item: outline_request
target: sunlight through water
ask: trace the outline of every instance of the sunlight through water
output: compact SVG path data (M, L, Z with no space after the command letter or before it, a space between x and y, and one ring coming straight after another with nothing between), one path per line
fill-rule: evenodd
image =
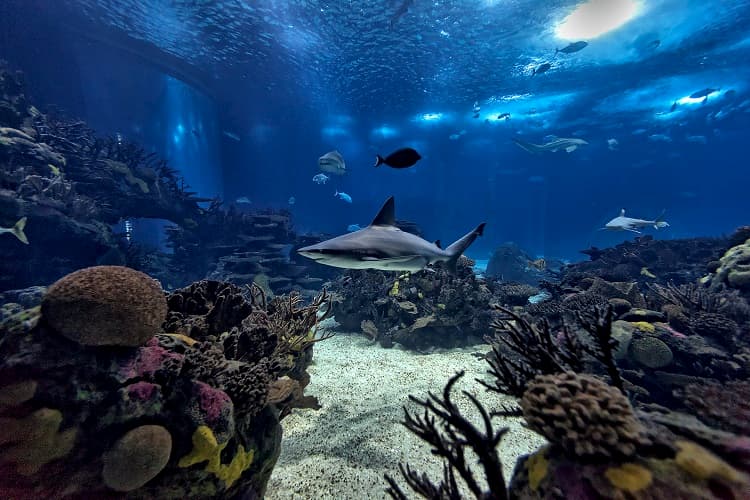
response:
M635 17L641 9L641 3L637 0L588 0L587 2L579 4L574 11L563 20L556 28L556 34L558 38L570 40L592 39L620 27Z

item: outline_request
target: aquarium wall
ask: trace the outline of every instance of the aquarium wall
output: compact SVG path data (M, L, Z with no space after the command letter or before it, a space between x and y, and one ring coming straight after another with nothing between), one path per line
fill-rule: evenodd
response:
M219 136L219 112L216 100L186 78L178 65L171 66L160 51L138 52L139 42L129 40L116 30L107 30L84 23L80 16L67 16L63 4L47 5L43 2L17 2L12 0L0 6L0 59L6 60L12 68L23 71L29 94L44 112L49 106L69 116L79 118L100 135L109 135L136 142L165 159L183 175L189 187L203 197L223 197L223 185Z

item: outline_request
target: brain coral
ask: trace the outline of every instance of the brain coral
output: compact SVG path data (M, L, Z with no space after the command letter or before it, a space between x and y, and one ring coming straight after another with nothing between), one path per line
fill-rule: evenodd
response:
M628 400L619 390L592 376L567 372L553 375L538 375L530 384L521 401L523 414L529 427L563 449L567 455L574 457L614 457L621 458L634 456L640 447L650 443Z
M117 266L97 266L79 270L62 278L50 286L42 302L42 314L48 325L57 332L70 339L83 345L98 346L106 345L129 346L139 346L158 333L167 313L167 303L160 285L147 275L129 268Z
M121 437L105 455L102 475L105 485L117 491L130 491L139 488L158 474L168 462L172 448L172 439L168 430L158 425L144 425L131 430Z

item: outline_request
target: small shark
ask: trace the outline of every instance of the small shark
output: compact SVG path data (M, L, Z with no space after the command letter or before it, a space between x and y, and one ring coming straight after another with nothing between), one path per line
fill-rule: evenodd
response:
M578 147L589 144L588 142L579 138L555 138L549 142L542 144L536 144L513 138L514 143L523 149L531 153L556 152L562 150L564 150L569 153L575 151Z
M639 234L641 233L640 229L651 226L657 229L670 226L666 221L662 220L663 213L655 220L648 220L626 217L625 214L625 209L622 209L619 216L614 218L604 225L606 226L600 229L602 230L623 231L630 231Z
M312 259L319 263L335 267L350 269L375 269L387 271L404 271L417 272L436 262L446 262L449 272L455 272L458 259L462 254L483 232L486 223L481 224L445 249L441 248L439 242L431 243L415 235L401 230L395 226L395 203L392 195L386 201L370 225L358 231L342 235L298 250L299 254Z

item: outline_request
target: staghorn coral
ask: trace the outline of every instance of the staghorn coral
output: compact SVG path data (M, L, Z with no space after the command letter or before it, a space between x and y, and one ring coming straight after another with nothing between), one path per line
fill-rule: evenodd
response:
M550 324L545 320L534 323L528 318L500 306L493 307L505 315L493 321L494 338L486 338L493 346L493 352L488 358L491 368L490 373L495 376L494 385L485 385L492 390L521 397L525 391L529 381L539 374L550 374L568 371L582 372L592 369L591 360L603 366L615 386L624 392L624 383L614 357L618 349L618 341L613 337L612 324L613 316L611 306L595 309L593 314L577 314L574 321L565 322L557 333L553 334ZM587 333L579 336L580 331Z
M464 392L480 413L483 428L478 428L463 416L451 398L451 394L454 384L464 375L462 371L450 378L443 391L442 398L430 393L424 401L409 395L409 399L425 409L422 417L410 414L405 408L405 419L403 423L408 429L433 447L432 453L444 459L444 476L440 484L434 484L425 474L420 474L408 465L399 464L401 474L412 489L426 498L463 498L457 484L457 474L476 499L505 499L508 495L501 462L496 448L501 442L509 428L495 429L490 415L473 395ZM485 492L475 478L467 462L466 452L470 450L475 453L482 468L488 489ZM406 500L406 496L393 478L386 474L389 485L387 492L393 499Z
M42 302L42 314L44 319L55 331L80 344L97 346L104 345L135 346L141 345L158 333L167 313L167 304L159 284L147 275L128 268L116 266L97 266L76 271L59 280L50 286Z
M589 459L598 457L615 458L631 458L643 447L651 444L643 426L638 420L628 400L619 390L592 376L566 372L553 375L539 375L531 382L520 403L524 417L529 427L563 449L570 456Z

